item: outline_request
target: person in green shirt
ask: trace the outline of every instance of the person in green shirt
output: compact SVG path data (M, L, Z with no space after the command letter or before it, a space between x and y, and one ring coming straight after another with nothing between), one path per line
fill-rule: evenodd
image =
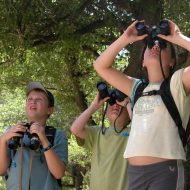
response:
M71 131L79 140L84 141L83 146L88 149L92 151L91 168L90 190L112 190L110 189L119 190L127 190L127 161L123 158L123 154L125 149L128 138L129 129L127 126L130 121L130 117L127 111L131 112L131 108L129 99L127 97L123 102L119 103L122 105L117 104L118 102L112 105L108 104L106 115L110 123L110 127L106 128L103 133L102 127L96 126L88 126L87 124L91 117L104 103L108 98L101 99L99 92L91 104L73 123L71 127ZM81 145L81 143L78 144Z

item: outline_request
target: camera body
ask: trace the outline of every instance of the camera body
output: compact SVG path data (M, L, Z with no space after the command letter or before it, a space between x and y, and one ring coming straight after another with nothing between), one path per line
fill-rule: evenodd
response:
M140 22L136 23L135 28L136 26L137 33L140 37L140 35L148 34L148 35L145 39L145 43L147 44L150 49L155 45L155 41L158 41L160 49L162 49L166 48L166 41L162 39L157 36L159 34L165 35L169 35L170 34L170 30L169 21L167 20L161 20L158 26L148 27L150 26L145 25L145 23L144 22Z
M107 85L105 85L107 84L103 82L99 82L97 85L97 88L99 92L101 100L102 99L103 99L107 97L111 97L108 99L108 103L111 105L115 104L116 102L116 100L120 102L121 102L128 96L126 95L117 89L108 89Z
M24 126L26 127L26 131L24 133L22 132L17 132L23 136L21 137L13 137L13 138L9 140L8 146L9 148L14 150L18 148L18 146L21 146L21 143L23 143L23 146L28 147L33 150L37 150L39 148L40 144L40 142L38 136L35 134L30 134L30 131L29 131L32 124L33 123L23 123L23 127ZM21 141L22 139L22 142Z

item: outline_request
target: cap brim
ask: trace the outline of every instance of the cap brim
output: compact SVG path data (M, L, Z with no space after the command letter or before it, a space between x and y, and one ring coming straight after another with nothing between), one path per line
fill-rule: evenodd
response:
M27 97L28 95L32 90L36 90L37 89L43 91L46 95L48 99L49 105L50 107L54 107L54 97L52 93L44 88L44 87L41 83L37 82L31 82L27 85L26 89L26 93Z
M46 89L38 82L31 82L27 85L26 90L26 95L28 95L31 91L35 89L39 89L43 91L48 95Z

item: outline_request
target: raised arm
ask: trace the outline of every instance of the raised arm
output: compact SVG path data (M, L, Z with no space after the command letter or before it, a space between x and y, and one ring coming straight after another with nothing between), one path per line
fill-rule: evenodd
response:
M8 144L9 140L13 137L19 137L22 135L17 132L23 132L25 131L25 127L21 126L23 125L18 124L14 126L9 128L9 129L5 131L5 133L0 136L0 156L1 154L0 159L0 176L3 176L6 172L9 166L10 160L9 156L8 155Z
M169 20L170 24L170 32L171 34L167 36L163 35L157 35L160 37L172 43L174 43L188 50L189 52L190 50L190 38L182 34L180 30L179 29L179 28L174 22L170 21ZM184 85L184 89L185 89L187 96L190 92L190 66L189 66L185 68L183 73L182 80Z
M170 42L180 46L188 50L189 52L190 50L190 38L182 34L178 26L173 22L169 20L170 26L170 35L166 35L168 36L164 35L158 34L158 37L160 37Z
M93 113L94 114L96 112L107 99L108 98L106 98L102 100L100 98L98 93L95 98L89 107L83 112L81 114L73 123L71 127L71 132L76 136L82 139L85 139L86 131L85 133L87 125L87 124Z
M10 160L8 156L7 149L8 151L7 147L7 143L4 137L2 136L0 136L0 156L1 154L0 159L0 176L3 176L5 173L9 165L9 162Z
M132 118L132 106L131 101L129 97L127 97L121 102L120 102L116 100L117 104L127 108L128 113L130 121Z
M133 79L131 77L127 76L121 72L112 67L115 58L120 51L129 44L134 42L140 40L144 39L147 35L137 36L137 32L135 28L135 24L139 21L135 21L130 25L122 35L105 50L97 59L94 64L94 67L98 74L113 86L129 96L130 96L130 91Z

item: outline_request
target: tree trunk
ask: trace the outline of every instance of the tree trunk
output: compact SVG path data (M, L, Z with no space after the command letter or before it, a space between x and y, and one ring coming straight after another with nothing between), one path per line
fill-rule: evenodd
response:
M137 3L132 7L132 11L134 14L135 19L140 20L138 21L143 20L145 21L147 25L151 26L156 25L159 23L162 18L162 5L161 1L155 0L145 0L147 1L142 0ZM141 57L142 51L144 45L143 42L136 43L132 44L132 45L130 53L129 65L125 72L131 76L135 77L139 77L143 74L142 69Z

